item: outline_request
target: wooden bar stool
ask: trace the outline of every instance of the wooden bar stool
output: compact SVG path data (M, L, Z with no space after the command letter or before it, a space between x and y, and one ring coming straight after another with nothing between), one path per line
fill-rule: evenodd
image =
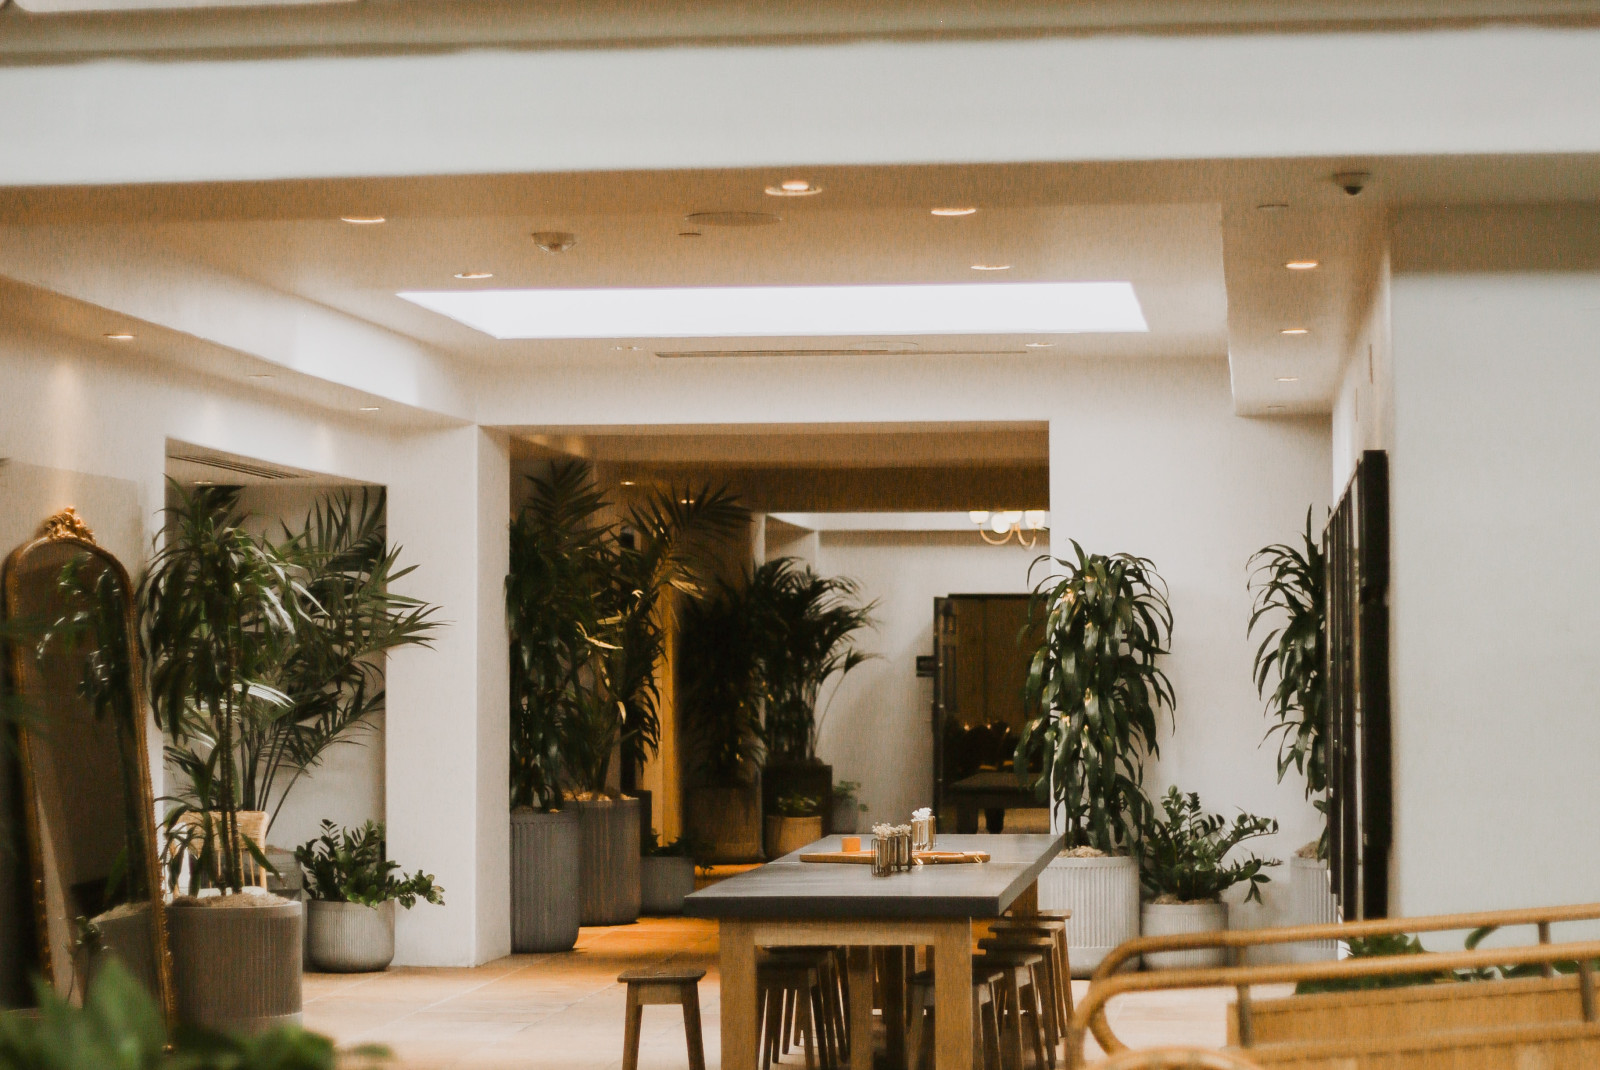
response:
M845 949L819 946L779 946L766 949L767 960L809 966L816 970L820 998L812 1008L812 1016L819 1034L817 1046L823 1051L825 1061L843 1066L849 1056L847 973L842 963ZM783 991L778 1054L787 1054L791 1045L801 1043L803 1027L798 1011L800 990L792 988Z
M627 984L627 1011L624 1049L623 1070L637 1070L643 1006L655 1004L681 1004L683 1013L690 1070L705 1070L705 1064L697 984L705 975L704 969L658 969L629 971L619 975L618 982Z
M996 988L1003 981L1004 971L992 969L979 962L972 964L974 1070L1000 1070L1000 1038ZM910 1012L907 1033L907 1065L910 1070L933 1070L933 1054L936 1036L934 1015L935 1001L934 974L930 969L913 974L908 984Z
M834 1070L839 1064L832 1033L823 1024L828 1016L818 956L795 949L768 955L757 963L756 973L761 1063L763 1070L788 1049L789 1041L796 1030L802 1035L807 1070L818 1070L820 1054L822 1070Z
M1035 1070L1055 1066L1055 1050L1045 1046L1045 1017L1041 1004L1038 974L1042 972L1043 956L1039 952L1022 949L994 949L985 951L976 962L1004 973L998 989L1001 1000L998 1010L1003 1041L1002 1056L1011 1055L1010 1066L1005 1070L1024 1070L1024 1045L1032 1054Z
M1056 935L1044 927L1044 923L1023 923L1016 926L996 927L990 936L978 942L983 949L1020 949L1038 952L1043 958L1040 970L1041 996L1046 1014L1047 1041L1053 1048L1066 1033L1071 1013L1070 976L1064 973Z

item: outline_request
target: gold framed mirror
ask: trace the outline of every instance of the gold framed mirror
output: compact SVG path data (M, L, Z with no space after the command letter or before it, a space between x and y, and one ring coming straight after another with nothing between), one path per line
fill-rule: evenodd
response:
M24 628L30 639L10 642L9 684L24 713L17 734L23 814L41 975L61 996L79 1002L98 964L113 956L149 989L172 1021L174 1000L146 738L146 714L136 638L137 622L133 587L125 567L101 547L72 509L51 516L39 537L13 551L0 574L6 620Z

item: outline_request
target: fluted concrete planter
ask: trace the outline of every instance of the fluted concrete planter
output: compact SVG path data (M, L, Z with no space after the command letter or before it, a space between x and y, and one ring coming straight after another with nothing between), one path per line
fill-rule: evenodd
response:
M1228 904L1220 902L1150 903L1142 905L1142 935L1148 937L1219 931L1228 929ZM1150 969L1206 968L1228 965L1228 949L1220 947L1177 951L1154 952L1143 955L1144 965Z
M641 912L648 915L682 914L685 896L694 891L694 860L684 856L643 856L641 860Z
M696 787L687 793L685 805L685 823L688 837L703 848L702 860L711 864L738 864L763 861L762 826L757 790L752 786Z
M822 837L822 816L802 817L790 817L770 815L765 818L765 848L768 859L776 859L805 847Z
M640 909L640 807L637 798L573 800L563 804L577 814L580 826L579 892L580 896L580 920L582 925L608 925L632 923L637 920Z
M1140 888L1137 862L1130 856L1059 858L1051 862L1039 879L1039 901L1041 909L1064 909L1072 911L1068 927L1069 958L1074 977L1088 976L1114 947L1139 935L1140 909ZM1137 967L1137 958L1129 966Z
M313 969L324 972L375 972L385 970L394 957L395 904L390 900L375 907L362 904L313 900L306 904L310 962Z
M1338 921L1337 902L1332 892L1327 861L1297 856L1290 859L1290 925L1307 925L1332 924ZM1293 961L1304 962L1336 959L1338 952L1337 941L1303 941L1290 947Z
M282 1024L301 1023L302 940L303 904L249 893L227 897L239 901L217 906L210 900L177 899L166 909L179 1024L216 1030L256 1032Z
M578 812L571 808L557 812L516 811L511 814L511 891L512 947L515 952L538 953L571 950L577 939L580 923L580 871L581 833Z

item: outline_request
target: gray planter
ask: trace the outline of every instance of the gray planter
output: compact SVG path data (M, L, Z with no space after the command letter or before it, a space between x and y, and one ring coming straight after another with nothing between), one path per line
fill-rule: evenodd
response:
M201 1028L252 1033L283 1024L301 1023L302 938L303 904L283 901L274 897L243 894L229 897L240 904L204 906L199 900L175 899L167 914L179 1024Z
M511 911L513 951L527 953L569 951L576 943L580 922L580 819L575 808L557 812L518 811L511 815Z
M325 972L377 972L386 969L394 957L395 904L390 900L372 908L363 904L312 900L306 904L310 963L313 969Z
M639 800L631 798L567 801L565 807L577 813L580 825L579 888L581 925L608 925L632 923L638 919L641 902L640 875Z
M1224 931L1228 929L1229 913L1227 903L1209 901L1178 903L1144 903L1141 916L1143 936L1169 936ZM1148 969L1212 968L1228 965L1228 949L1223 947L1173 951L1147 952L1142 958Z
M641 909L644 914L682 914L685 897L694 891L694 859L682 856L645 856L640 860L641 886Z
M857 798L853 796L835 795L832 797L827 831L831 834L855 834L858 830L860 811L860 804Z

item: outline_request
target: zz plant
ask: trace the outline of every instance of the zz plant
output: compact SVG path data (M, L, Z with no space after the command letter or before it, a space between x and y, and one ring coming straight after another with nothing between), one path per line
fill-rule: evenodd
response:
M296 860L306 874L306 887L311 898L320 901L353 903L374 907L392 900L410 910L419 898L436 905L443 905L443 889L435 884L433 876L420 870L406 877L397 863L388 859L383 824L369 821L359 828L341 829L325 819L322 823L322 835L298 847L295 852Z
M1174 785L1161 800L1163 814L1153 815L1145 830L1141 858L1141 881L1148 895L1174 902L1217 901L1225 890L1239 883L1249 883L1246 900L1260 901L1260 885L1271 881L1263 869L1280 864L1279 860L1263 860L1254 855L1228 863L1225 857L1238 845L1250 839L1277 833L1278 821L1240 812L1230 825L1222 815L1204 813L1197 793L1181 794Z
M1142 792L1143 760L1158 753L1157 730L1161 710L1171 716L1176 705L1171 684L1156 660L1168 652L1172 622L1165 586L1150 560L1126 554L1089 554L1074 540L1075 559L1056 559L1062 574L1040 581L1030 600L1030 623L1043 619L1042 638L1030 666L1024 693L1033 718L1025 725L1017 747L1016 768L1028 769L1037 755L1044 766L1037 786L1048 791L1062 819L1068 847L1093 847L1109 854L1133 849L1150 805Z
M1254 677L1258 692L1266 701L1266 715L1273 721L1266 738L1278 737L1277 775L1280 783L1292 765L1306 778L1306 795L1324 813L1328 782L1325 733L1326 717L1326 564L1323 550L1314 536L1309 508L1301 547L1275 543L1252 555L1249 585L1255 596L1248 631L1253 636L1259 626L1269 625L1254 657ZM1319 842L1319 857L1326 857L1326 827Z

